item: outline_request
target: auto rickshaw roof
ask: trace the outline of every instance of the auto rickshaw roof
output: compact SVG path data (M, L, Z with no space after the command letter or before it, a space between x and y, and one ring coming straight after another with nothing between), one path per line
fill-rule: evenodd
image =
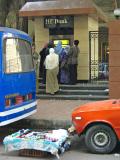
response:
M22 31L12 28L4 27L0 27L0 32L4 33L6 36L7 37L11 37L10 34L11 34L17 37L22 38L27 40L32 41L32 40L28 34Z
M24 32L13 28L4 27L0 27L0 31L5 32L9 32L15 34L17 33L26 35L28 34Z

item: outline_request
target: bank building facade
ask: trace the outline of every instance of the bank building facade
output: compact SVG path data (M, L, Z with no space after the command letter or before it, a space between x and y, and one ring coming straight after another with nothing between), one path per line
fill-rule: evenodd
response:
M28 17L28 32L30 36L34 39L38 53L43 48L44 44L52 40L56 46L60 39L64 48L65 45L72 45L75 39L79 40L80 53L78 57L77 80L80 81L89 81L103 78L107 79L108 77L108 41L108 37L107 32L103 33L102 37L99 36L100 32L99 27L101 23L106 23L107 19L103 12L90 0L74 0L74 2L71 0L58 0L54 1L46 1L28 2L20 9L19 14L20 17ZM102 67L104 67L105 76L100 74L103 74Z

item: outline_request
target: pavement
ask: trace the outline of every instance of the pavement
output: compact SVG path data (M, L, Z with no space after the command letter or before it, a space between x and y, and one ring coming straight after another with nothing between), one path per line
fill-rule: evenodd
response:
M57 129L61 128L68 129L72 124L71 118L71 114L73 110L81 105L90 102L94 102L90 100L53 100L55 99L49 100L40 100L39 98L37 108L37 112L34 114L28 117L18 121L5 126L3 126L4 130L7 130L8 133L8 127L10 130L10 132L12 132L16 130L25 128L38 129L38 130L42 129ZM2 127L1 128L2 130Z
M20 122L24 125L26 124L26 126L31 126L31 128L40 128L49 129L54 128L52 129L63 128L67 128L72 125L71 120L71 114L73 110L77 107L81 105L93 101L87 100L38 100L37 112L34 114L30 116L23 120L19 121Z

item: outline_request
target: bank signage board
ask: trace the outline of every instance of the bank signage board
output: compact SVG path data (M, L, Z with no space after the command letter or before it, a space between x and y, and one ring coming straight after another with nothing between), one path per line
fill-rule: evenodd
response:
M51 16L47 17L44 17L44 27L47 28L57 28L55 27L64 28L73 28L74 21L73 16Z

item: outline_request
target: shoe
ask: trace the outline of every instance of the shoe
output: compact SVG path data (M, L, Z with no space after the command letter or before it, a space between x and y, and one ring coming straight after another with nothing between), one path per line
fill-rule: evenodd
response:
M56 93L51 93L49 94L54 95Z

